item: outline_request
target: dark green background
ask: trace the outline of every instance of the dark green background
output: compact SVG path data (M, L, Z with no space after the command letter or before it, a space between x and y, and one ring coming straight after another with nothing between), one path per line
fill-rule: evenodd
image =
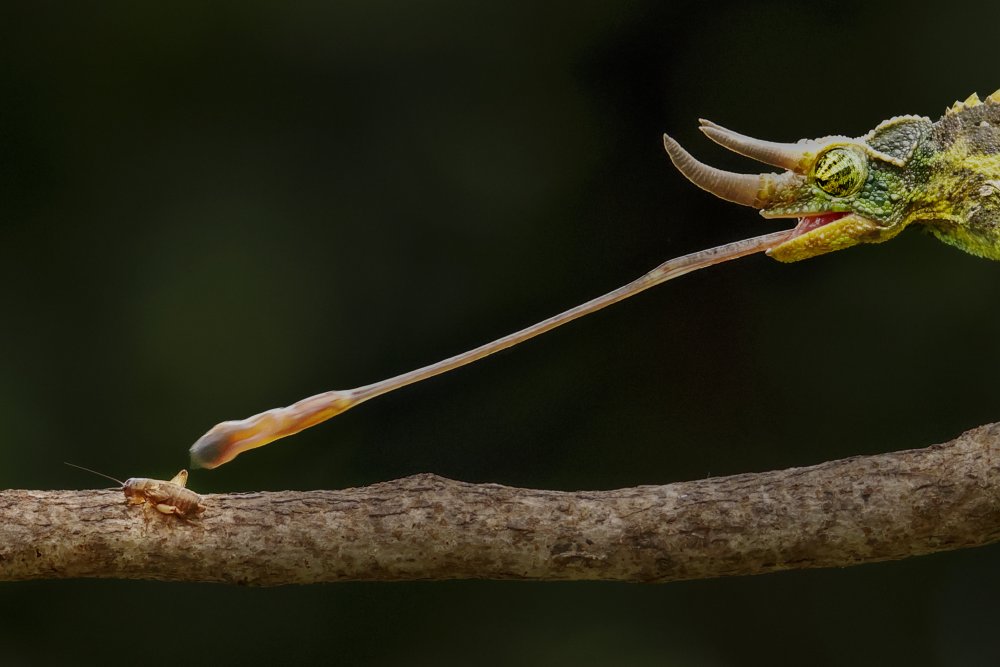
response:
M695 189L672 170L659 142L665 130L712 164L745 171L757 167L710 144L696 131L698 116L771 140L863 133L885 118L912 112L936 117L953 99L997 89L996 3L947 3L926 11L911 3L397 2L28 4L0 8L0 488L91 488L105 483L61 465L65 459L119 476L168 477L186 463L187 446L209 427L321 391L365 384L485 342L624 283L667 258L781 227ZM190 479L197 491L339 488L429 471L464 480L559 489L610 488L780 468L934 443L1000 417L994 386L1000 357L1000 265L965 255L917 232L883 246L858 248L787 267L759 256L679 280L488 361L375 401L309 432ZM655 586L489 582L336 585L266 590L119 581L18 583L0 585L0 660L5 664L244 664L336 659L339 664L984 665L999 661L1000 550L994 547L863 567Z

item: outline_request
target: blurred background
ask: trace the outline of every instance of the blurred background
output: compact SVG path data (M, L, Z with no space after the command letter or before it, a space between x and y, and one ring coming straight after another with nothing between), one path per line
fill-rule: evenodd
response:
M321 392L369 383L478 345L623 284L669 257L781 228L692 187L671 168L659 141L665 130L711 165L751 172L760 167L707 142L696 129L699 116L766 140L863 133L885 118L910 112L936 117L955 99L1000 88L991 27L1000 22L1000 4L951 2L931 13L907 3L687 2L392 2L5 4L0 13L0 488L95 488L106 483L62 465L64 459L114 475L168 478L187 463L187 447L210 426ZM467 481L570 490L602 489L780 468L937 443L1000 417L995 381L1000 355L1000 264L967 256L915 231L882 246L866 246L788 266L758 256L688 276L484 362L374 401L301 435L190 478L198 492L342 488L428 471ZM503 582L352 584L259 590L127 581L30 582L0 585L0 659L6 665L77 663L297 664L332 657L342 664L985 665L999 661L1000 546L867 566L656 586Z

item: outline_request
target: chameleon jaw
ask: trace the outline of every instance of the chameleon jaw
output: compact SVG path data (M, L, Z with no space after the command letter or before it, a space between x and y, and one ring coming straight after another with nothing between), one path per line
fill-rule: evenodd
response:
M845 212L826 212L798 217L798 223L787 239L767 251L767 255L781 262L793 262L839 250L862 243L878 242L885 239L885 228L871 220L855 213ZM765 217L781 218L794 217L791 215L772 215L762 212Z

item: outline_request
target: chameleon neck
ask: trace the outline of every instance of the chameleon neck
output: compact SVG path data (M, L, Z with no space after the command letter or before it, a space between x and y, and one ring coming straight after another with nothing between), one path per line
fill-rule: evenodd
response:
M947 114L934 125L931 137L931 154L927 161L931 171L930 184L921 202L922 209L917 216L924 218L928 228L940 240L975 255L1000 260L1000 104L992 103L968 106Z

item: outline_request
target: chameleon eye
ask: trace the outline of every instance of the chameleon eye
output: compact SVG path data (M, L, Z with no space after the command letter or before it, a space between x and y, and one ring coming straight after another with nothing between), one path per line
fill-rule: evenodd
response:
M859 152L850 148L837 147L829 150L819 156L813 168L813 178L816 185L824 192L835 197L846 197L858 191L865 181L867 176L867 158Z

